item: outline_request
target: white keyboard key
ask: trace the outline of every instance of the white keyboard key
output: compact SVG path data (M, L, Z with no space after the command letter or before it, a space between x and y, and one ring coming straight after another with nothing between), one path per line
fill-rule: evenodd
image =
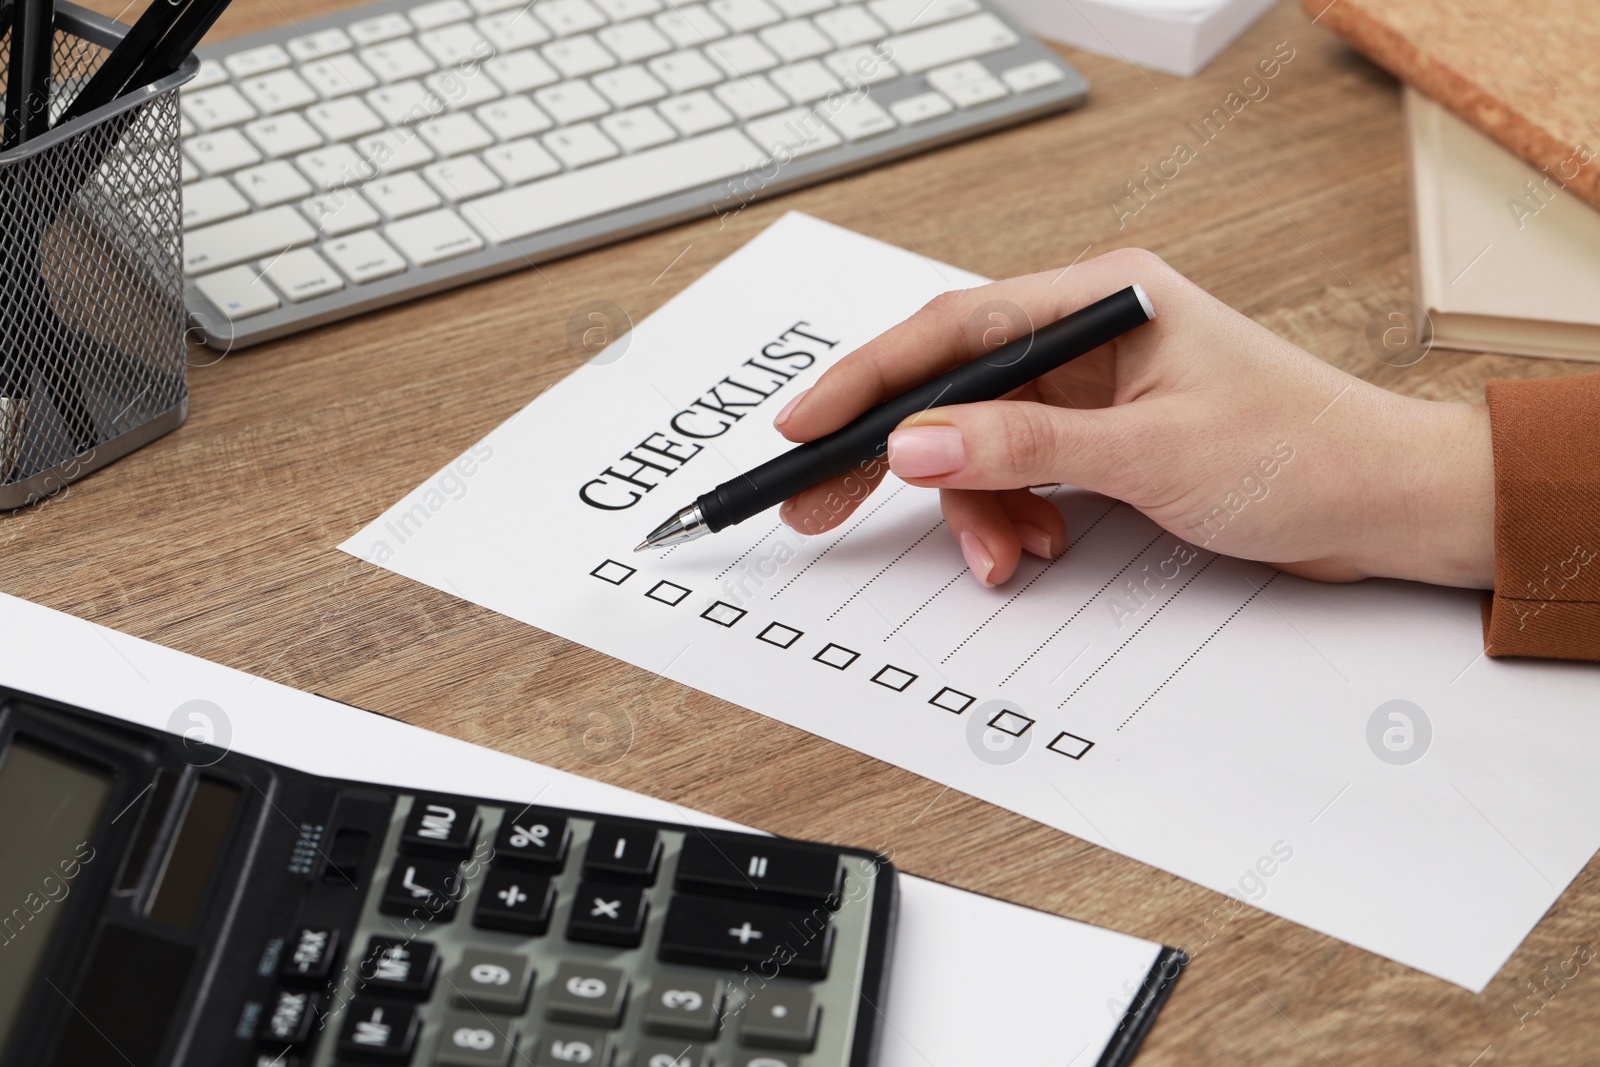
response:
M466 71L451 69L425 77L423 85L443 102L448 110L465 110L502 96L502 89L486 74L477 68Z
M759 33L761 40L787 63L820 56L834 50L834 44L808 21L794 20L764 29Z
M768 76L773 84L786 94L795 104L808 104L824 98L843 89L839 80L819 62L812 60L774 69Z
M744 127L748 135L776 158L798 158L839 145L840 139L817 114L806 108L797 108L750 122Z
M605 117L600 122L601 129L627 152L636 152L675 140L679 134L650 107L640 107Z
M442 68L464 63L475 64L493 57L498 49L487 40L474 25L458 23L419 34L417 42Z
M957 107L965 109L1006 97L1008 93L1006 87L981 64L974 60L970 60L929 71L927 77L928 84L951 99Z
M533 50L524 50L498 56L484 64L484 68L506 93L523 93L560 81L560 75Z
M207 225L244 214L250 210L250 205L226 178L219 177L197 182L182 191L182 225L186 229Z
M849 142L857 142L894 130L897 124L888 112L867 97L852 98L847 96L838 101L836 106L828 111L827 118L831 126Z
M899 77L900 71L884 54L869 46L854 46L824 57L824 64L849 87L876 85Z
M201 61L195 76L182 86L181 94L185 97L213 86L227 82L228 76L226 69L214 58Z
M319 146L324 143L321 135L297 112L258 120L243 127L245 135L269 158L284 158Z
M592 0L615 24L653 14L661 10L662 5L660 0Z
M597 89L617 108L629 108L667 96L668 90L642 67L631 65L607 72L592 79L591 84Z
M352 188L308 199L302 206L302 210L325 237L337 237L374 226L380 221L378 213Z
M362 190L364 197L388 219L399 219L438 207L441 202L439 195L415 173L404 173L379 179L363 186Z
M788 18L802 18L827 9L833 6L833 0L772 0Z
M653 24L680 48L695 47L728 36L728 30L700 4L670 8L653 19Z
M366 179L371 176L373 165L361 157L348 144L337 144L307 152L295 157L294 163L319 191L328 192Z
M186 156L181 158L180 171L181 180L184 185L188 185L196 181L200 178L200 172L196 166Z
M396 129L391 129L360 139L357 143L357 150L363 159L368 160L379 174L395 174L431 163L435 156L414 127L403 127Z
M720 104L708 92L700 91L669 99L656 106L662 115L685 136L692 136L729 125L734 121L732 114Z
M393 83L413 78L433 71L436 67L435 63L415 42L408 39L400 39L387 42L364 49L358 54L363 63L383 82Z
M580 81L564 83L539 90L534 95L535 101L559 124L564 125L596 118L610 111L610 105L589 84Z
M975 0L872 0L868 7L875 16L886 24L891 32L897 33L916 28L923 28L981 11L980 4Z
M304 198L312 192L311 186L299 172L287 161L276 160L237 172L232 180L257 208L268 208Z
M319 96L293 71L281 70L272 73L244 80L240 86L242 92L261 114L271 114L303 107L316 101Z
M346 141L384 128L386 124L368 105L358 98L351 97L326 102L309 108L304 112L305 116L328 141Z
M182 111L200 130L211 131L235 125L257 117L254 107L232 86L224 85L198 93L182 94L180 102Z
M303 248L287 252L264 266L265 277L291 302L297 303L343 289L343 282L335 271L313 249Z
M495 143L493 136L469 114L459 113L440 117L419 125L417 129L427 143L440 157L445 158L482 149Z
M762 116L789 107L791 102L765 78L760 75L728 82L713 90L716 97L742 121Z
M543 145L569 169L576 169L614 157L620 153L618 147L592 123L580 123L545 135L542 139Z
M939 93L930 91L900 100L890 105L890 109L896 119L901 123L908 126L917 124L947 115L955 111L951 102Z
M1002 73L1003 79L1013 92L1022 94L1062 81L1066 75L1058 64L1048 60L1040 60L1035 62L1011 68Z
M908 73L920 73L943 65L1012 47L1019 42L1018 36L995 16L985 13L940 26L919 30L886 40L885 44L895 64Z
M605 26L608 21L607 17L586 0L543 0L532 6L539 19L558 35L567 35L592 31Z
M480 250L484 244L484 240L453 211L443 210L388 226L384 234L416 267L424 267L458 256Z
M364 96L367 102L390 126L400 126L418 123L436 115L444 109L444 100L429 92L419 81L407 81L372 91Z
M501 143L548 130L553 124L549 117L526 97L514 96L479 107L474 113L479 122L487 128Z
M765 0L710 0L706 7L734 33L741 33L777 23L783 19L784 15Z
M815 17L814 23L841 48L877 41L888 35L886 27L861 7L852 5L824 12Z
M348 54L338 54L330 57L303 64L300 69L301 76L325 99L332 99L371 88L377 84L377 79L355 56Z
M199 279L195 285L231 322L277 308L280 304L279 299L253 269L246 267L234 267Z
M237 79L245 79L287 67L290 62L290 57L284 49L277 45L267 45L231 54L223 59L223 66Z
M493 14L515 8L522 8L528 0L469 0L472 6L477 13L484 15Z
M561 164L533 138L524 138L491 149L483 153L483 158L507 185L515 185L560 172Z
M755 37L747 34L725 39L706 49L711 59L730 77L740 77L764 72L778 65L779 59Z
M436 0L410 8L409 17L418 30L425 31L470 19L474 14L472 7L463 0Z
M353 43L348 35L341 29L334 27L315 32L289 41L287 47L291 56L298 62L303 64L330 57L348 51L353 47Z
M288 249L313 243L317 233L306 219L290 207L277 207L190 231L184 235L183 253L185 273L193 275L249 261L271 257Z
M531 8L519 7L518 9L479 20L476 25L481 34L494 45L498 52L503 53L544 43L551 39L551 33L532 13Z
M186 152L203 174L210 176L224 174L261 161L261 154L237 131L232 129L192 138L183 146Z
M464 156L457 159L434 164L424 169L423 176L445 200L453 203L483 195L501 189L502 183L490 169L476 156Z
M657 58L648 63L648 69L674 92L686 92L716 84L724 79L722 72L697 51L685 50Z
M405 259L375 232L369 230L352 234L323 244L322 249L351 283L362 284L397 274L407 269Z
M541 49L541 54L565 76L571 78L587 76L616 66L617 60L590 35L578 35L557 40Z
M477 230L490 240L511 240L738 175L763 163L766 155L739 130L730 128L700 137L680 141L490 195L462 206L462 213Z
M198 132L197 128L187 117L180 114L180 139L186 139Z
M397 13L391 13L353 22L347 27L349 34L357 45L370 45L406 36L412 33L412 25L404 15Z
M666 53L672 49L672 42L649 22L639 20L605 28L597 33L597 38L624 63L645 59Z

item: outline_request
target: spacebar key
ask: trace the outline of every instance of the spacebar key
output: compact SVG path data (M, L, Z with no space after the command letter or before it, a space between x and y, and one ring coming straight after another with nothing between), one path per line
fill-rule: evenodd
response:
M284 251L312 243L318 235L303 215L288 206L262 211L232 220L189 231L183 237L184 272L191 275L219 269L252 260L276 257Z
M461 207L461 213L488 241L501 243L732 177L765 161L765 153L739 129L727 130L628 155L471 201Z

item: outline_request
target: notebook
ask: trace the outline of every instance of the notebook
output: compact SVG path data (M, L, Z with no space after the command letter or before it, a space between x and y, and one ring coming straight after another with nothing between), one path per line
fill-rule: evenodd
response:
M996 0L996 4L1038 36L1181 76L1194 76L1274 4L1276 0L1009 0Z

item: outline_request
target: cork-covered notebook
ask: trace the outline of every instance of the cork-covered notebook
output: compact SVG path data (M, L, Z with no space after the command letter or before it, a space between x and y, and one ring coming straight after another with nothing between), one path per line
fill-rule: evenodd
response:
M1302 7L1320 25L1339 35L1379 65L1436 100L1547 174L1550 188L1562 187L1600 208L1600 11L1598 0L1302 0Z

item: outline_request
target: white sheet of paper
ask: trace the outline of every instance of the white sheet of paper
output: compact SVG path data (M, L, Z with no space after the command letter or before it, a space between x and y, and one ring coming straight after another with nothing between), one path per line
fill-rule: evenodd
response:
M1325 586L1189 547L1124 505L1065 488L1049 495L1065 511L1072 545L1053 564L1029 559L1005 588L985 589L971 577L940 520L935 494L890 480L839 532L803 541L767 515L664 554L630 551L651 527L702 492L788 447L770 424L778 409L832 362L944 291L983 279L804 216L789 214L341 546L391 570L877 757L1478 992L1600 844L1600 778L1588 768L1600 746L1600 673L1592 666L1489 660L1483 657L1477 594L1394 582Z
M703 825L735 826L702 813L416 728L163 647L0 593L0 684L132 721L184 733L198 729L213 743L310 773L429 790ZM881 1067L967 1067L979 1063L1057 1063L1078 1067L1093 1064L1115 1031L1123 1007L1155 962L1160 945L902 874L902 901L880 1057ZM223 713L216 722L194 722L178 709L196 700L210 701Z

